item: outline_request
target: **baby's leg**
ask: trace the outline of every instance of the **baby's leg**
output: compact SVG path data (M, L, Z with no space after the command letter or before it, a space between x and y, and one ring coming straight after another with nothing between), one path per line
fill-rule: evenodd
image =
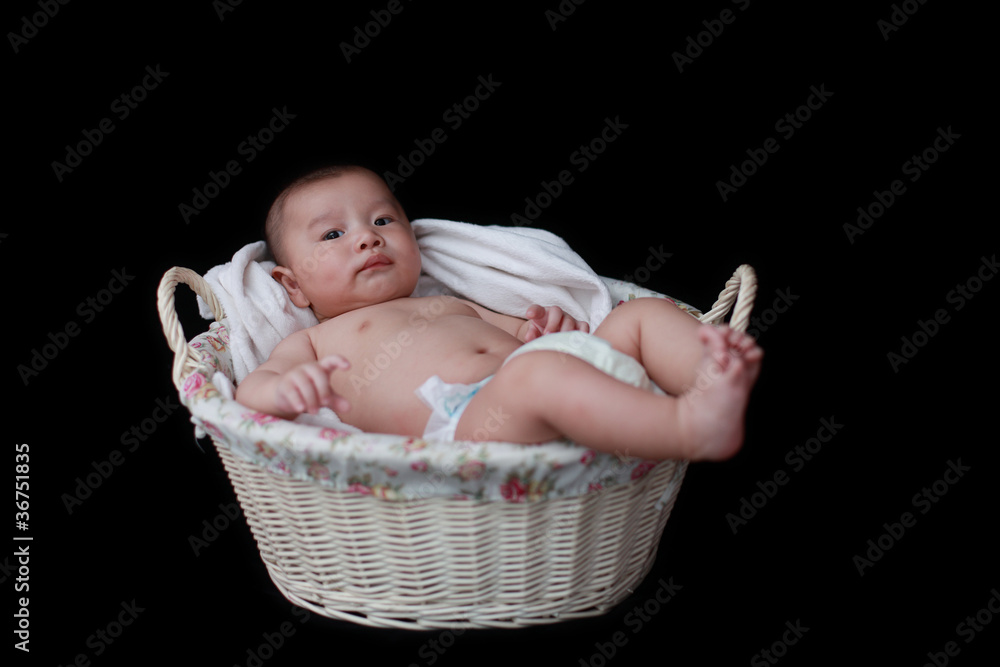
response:
M706 381L703 363L705 344L700 333L705 325L667 300L660 298L641 298L624 303L613 310L593 333L608 341L616 349L635 358L646 370L652 380L667 393L677 396ZM715 362L726 365L725 355L741 356L756 345L751 338L723 326L725 347L710 347L709 351L716 355Z
M642 424L652 427L662 421L665 428L670 424L670 406L662 403L666 398L632 386L611 377L581 359L561 352L539 350L520 355L501 367L494 378L473 397L460 419L455 435L456 439L480 440L484 439L531 444L566 437L587 447L644 457L660 450L663 439L650 427L641 436L645 442L642 453L637 452L638 422L634 415L643 415ZM622 422L627 428L618 428Z
M759 362L759 356L748 354L751 359L729 358L725 351L727 344L722 330L707 326L699 338L697 357L700 362L693 375L709 378L704 387L680 397L662 396L623 383L576 357L559 352L539 350L516 357L498 371L495 378L481 389L463 413L456 432L456 439L484 439L531 443L566 437L586 447L641 458L723 459L732 456L742 444L744 412ZM726 364L716 361L720 353Z

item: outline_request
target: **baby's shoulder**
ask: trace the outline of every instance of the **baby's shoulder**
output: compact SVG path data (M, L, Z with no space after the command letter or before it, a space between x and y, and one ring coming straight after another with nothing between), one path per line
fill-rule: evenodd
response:
M275 346L269 355L268 362L273 363L291 365L312 361L318 358L309 329L303 329L288 335Z
M290 352L295 351L301 352L313 349L313 332L319 325L315 325L311 327L293 332L280 341L275 350L282 350Z

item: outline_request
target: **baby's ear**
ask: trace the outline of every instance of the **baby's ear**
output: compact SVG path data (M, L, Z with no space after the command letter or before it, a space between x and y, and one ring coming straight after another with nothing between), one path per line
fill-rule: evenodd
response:
M272 277L283 286L295 305L302 308L308 308L311 304L299 287L297 282L291 269L280 266L275 266L271 273Z

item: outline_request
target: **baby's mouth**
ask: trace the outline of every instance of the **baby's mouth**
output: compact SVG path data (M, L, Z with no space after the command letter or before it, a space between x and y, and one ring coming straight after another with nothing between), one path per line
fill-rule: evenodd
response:
M386 266L392 264L392 261L384 255L380 253L377 253L370 256L366 261L362 267L362 271L373 268L377 268L381 266Z

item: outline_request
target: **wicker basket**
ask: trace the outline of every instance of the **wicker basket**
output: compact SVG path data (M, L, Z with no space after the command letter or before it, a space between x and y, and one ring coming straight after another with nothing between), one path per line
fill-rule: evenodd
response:
M213 438L272 581L288 600L322 616L378 627L414 629L527 626L603 614L627 597L650 569L687 466L685 461L663 461L639 480L579 496L524 503L490 502L440 497L398 502L327 488L311 482L275 474L232 453L225 444ZM175 354L172 376L178 391L201 362L198 354L188 344L173 306L177 283L185 283L204 299L220 321L225 313L206 282L192 270L176 267L164 274L158 293L158 307L165 335ZM701 317L703 322L718 323L735 304L731 327L745 331L756 292L756 276L745 264L734 273L713 308Z

